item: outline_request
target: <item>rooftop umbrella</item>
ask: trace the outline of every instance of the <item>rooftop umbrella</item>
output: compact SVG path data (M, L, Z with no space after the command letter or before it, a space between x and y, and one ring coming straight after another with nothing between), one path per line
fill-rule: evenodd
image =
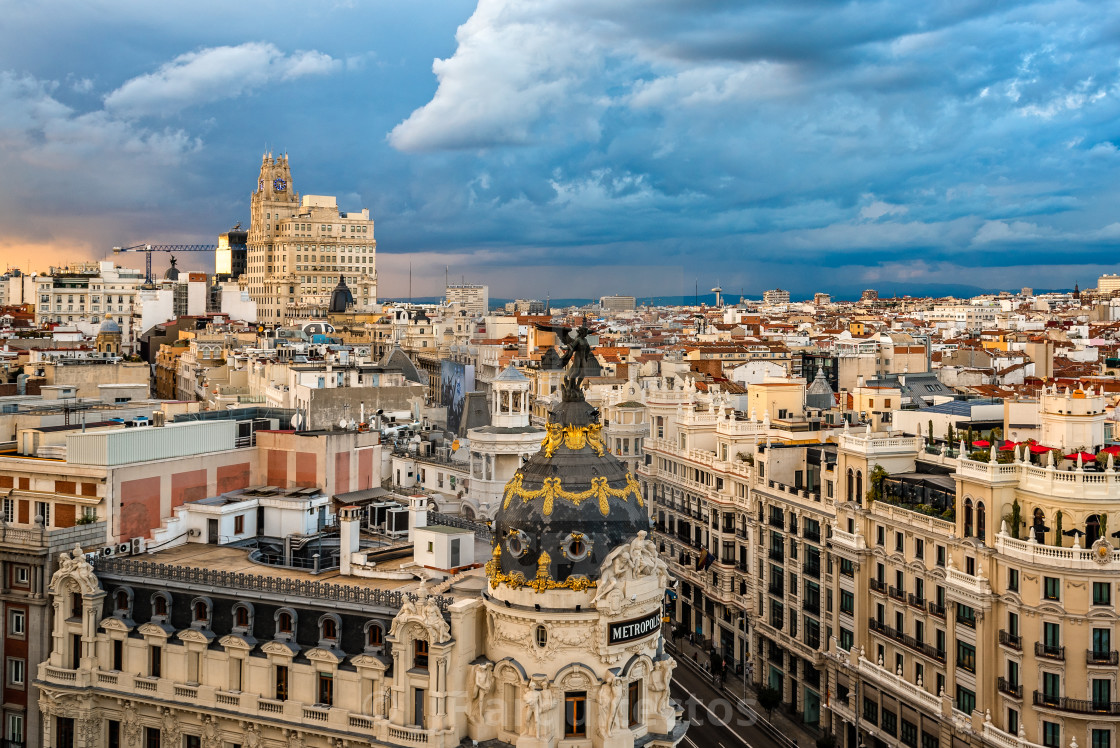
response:
M1077 528L1072 529L1067 531L1062 532L1063 535L1071 537L1075 536L1080 536L1085 534L1084 531Z
M1047 452L1051 451L1052 448L1037 444L1033 444L1029 447L1031 454L1043 454Z
M1120 445L1113 445L1101 449L1101 453L1108 453L1120 458Z
M1014 451L1021 443L1008 440L1000 447L1000 451Z
M986 440L977 440L972 442L973 447L990 447L990 442Z

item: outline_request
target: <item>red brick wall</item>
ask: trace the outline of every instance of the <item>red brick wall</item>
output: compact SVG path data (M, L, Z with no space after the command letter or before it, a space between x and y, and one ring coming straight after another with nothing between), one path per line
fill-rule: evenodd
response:
M363 490L373 487L373 449L363 449L358 451L358 487L354 490Z
M153 477L122 482L120 493L120 535L122 539L130 539L134 537L147 537L153 528L160 526L160 499L161 477Z
M201 468L200 470L188 471L173 474L171 478L171 508L173 509L187 502L199 500L206 497L207 491L207 470Z
M242 488L247 488L250 484L250 463L242 463L242 464L222 466L218 467L217 472L217 492L220 494Z
M334 493L345 493L350 491L350 452L340 452L335 455Z
M276 486L284 488L288 487L287 468L287 463L288 453L280 450L268 450L267 469L267 476L266 481L268 485Z
M298 487L313 487L317 484L316 475L317 462L315 453L301 452L296 452L296 476L295 485Z

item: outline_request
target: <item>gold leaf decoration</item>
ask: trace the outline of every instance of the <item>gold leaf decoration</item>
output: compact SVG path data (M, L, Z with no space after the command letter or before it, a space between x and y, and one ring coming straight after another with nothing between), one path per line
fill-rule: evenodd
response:
M632 495L640 507L644 507L639 484L630 474L626 474L626 486L617 489L610 487L605 477L599 476L593 479L589 488L582 491L574 492L564 489L559 478L549 477L544 479L541 488L533 490L526 489L523 485L523 475L517 472L505 488L503 508L507 510L514 496L520 498L524 503L543 498L542 512L547 516L551 516L555 499L564 499L578 507L583 501L594 498L598 501L600 511L603 516L609 515L609 498L617 498L627 501Z

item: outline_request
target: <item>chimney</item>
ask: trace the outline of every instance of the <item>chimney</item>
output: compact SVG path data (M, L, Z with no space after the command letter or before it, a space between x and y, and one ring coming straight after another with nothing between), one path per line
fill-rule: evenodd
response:
M340 527L340 574L345 577L351 576L352 554L360 550L361 508L354 506L342 507L339 513Z

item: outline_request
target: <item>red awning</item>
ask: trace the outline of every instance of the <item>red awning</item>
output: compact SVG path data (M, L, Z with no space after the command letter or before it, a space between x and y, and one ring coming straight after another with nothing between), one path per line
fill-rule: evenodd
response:
M1081 452L1079 453L1074 453L1065 455L1065 459L1076 462L1079 456L1081 457L1082 461L1086 463L1095 461L1096 457L1093 453Z
M972 446L977 447L991 447L990 442L986 440L977 440L972 442Z
M1105 447L1100 451L1103 453L1108 453L1120 458L1120 445L1115 445L1113 446Z
M1052 448L1037 444L1033 444L1029 447L1031 454L1040 454L1052 451Z

